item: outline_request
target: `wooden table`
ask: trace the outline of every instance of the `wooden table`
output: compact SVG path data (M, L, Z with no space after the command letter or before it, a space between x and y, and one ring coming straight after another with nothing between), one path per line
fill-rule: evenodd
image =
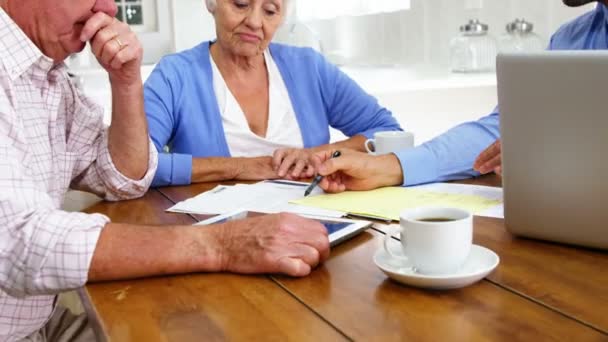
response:
M608 341L608 253L512 237L505 229L503 220L475 217L474 242L495 251L502 258L498 269L485 280L466 288L449 291L430 291L407 287L389 280L373 263L372 256L381 245L383 229L372 229L333 249L331 258L307 277L295 279L283 276L242 276L227 274L200 274L88 285L82 292L85 306L97 328L100 338L119 341L286 340L310 340L329 341L352 340L459 340L543 340ZM155 224L192 224L196 218L187 215L164 213L165 209L177 202L212 188L217 184L199 184L190 186L151 190L144 198L130 202L97 204L88 211L107 214L116 222ZM474 184L500 185L496 176L467 181Z

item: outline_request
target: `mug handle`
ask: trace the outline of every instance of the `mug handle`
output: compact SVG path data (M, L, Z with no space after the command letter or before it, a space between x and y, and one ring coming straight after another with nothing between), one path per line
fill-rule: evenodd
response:
M375 139L367 139L364 144L364 146L366 150L369 154L376 155L376 152L372 151L370 147L369 148L369 143L371 143L374 147L374 151L375 149Z
M394 254L389 247L389 244L393 237L396 233L402 233L401 238L405 240L405 233L401 227L391 227L387 232L384 237L383 246L384 246L384 250L393 258L399 260L406 261L408 260L407 256Z

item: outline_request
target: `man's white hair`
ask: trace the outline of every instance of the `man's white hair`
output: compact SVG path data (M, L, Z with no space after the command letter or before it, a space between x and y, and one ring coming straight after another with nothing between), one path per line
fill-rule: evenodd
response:
M295 0L283 0L283 20L290 19L294 12ZM205 0L208 11L213 14L214 13L217 6L217 0Z

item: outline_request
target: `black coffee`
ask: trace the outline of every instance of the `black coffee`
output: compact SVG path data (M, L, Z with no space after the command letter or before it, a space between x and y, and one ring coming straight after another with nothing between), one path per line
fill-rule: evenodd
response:
M427 218L419 219L416 221L427 222L447 222L456 221L455 219L449 218L445 218L438 217L434 218Z

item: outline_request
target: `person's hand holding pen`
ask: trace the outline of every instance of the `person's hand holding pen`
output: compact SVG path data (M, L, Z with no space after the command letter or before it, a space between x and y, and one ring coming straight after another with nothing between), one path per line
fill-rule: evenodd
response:
M319 174L317 174L310 185L306 190L304 195L305 197L309 196L312 191L313 191L315 187L317 187L324 177L323 175ZM330 158L336 158L340 156L341 152L336 150L332 153Z
M338 157L333 157L335 150L330 150L319 152L313 156L313 165L318 174L322 177L318 184L324 191L332 193L341 192L347 190L369 190L381 187L399 185L403 184L403 172L398 158L393 154L374 156L364 153L346 149L341 149Z

